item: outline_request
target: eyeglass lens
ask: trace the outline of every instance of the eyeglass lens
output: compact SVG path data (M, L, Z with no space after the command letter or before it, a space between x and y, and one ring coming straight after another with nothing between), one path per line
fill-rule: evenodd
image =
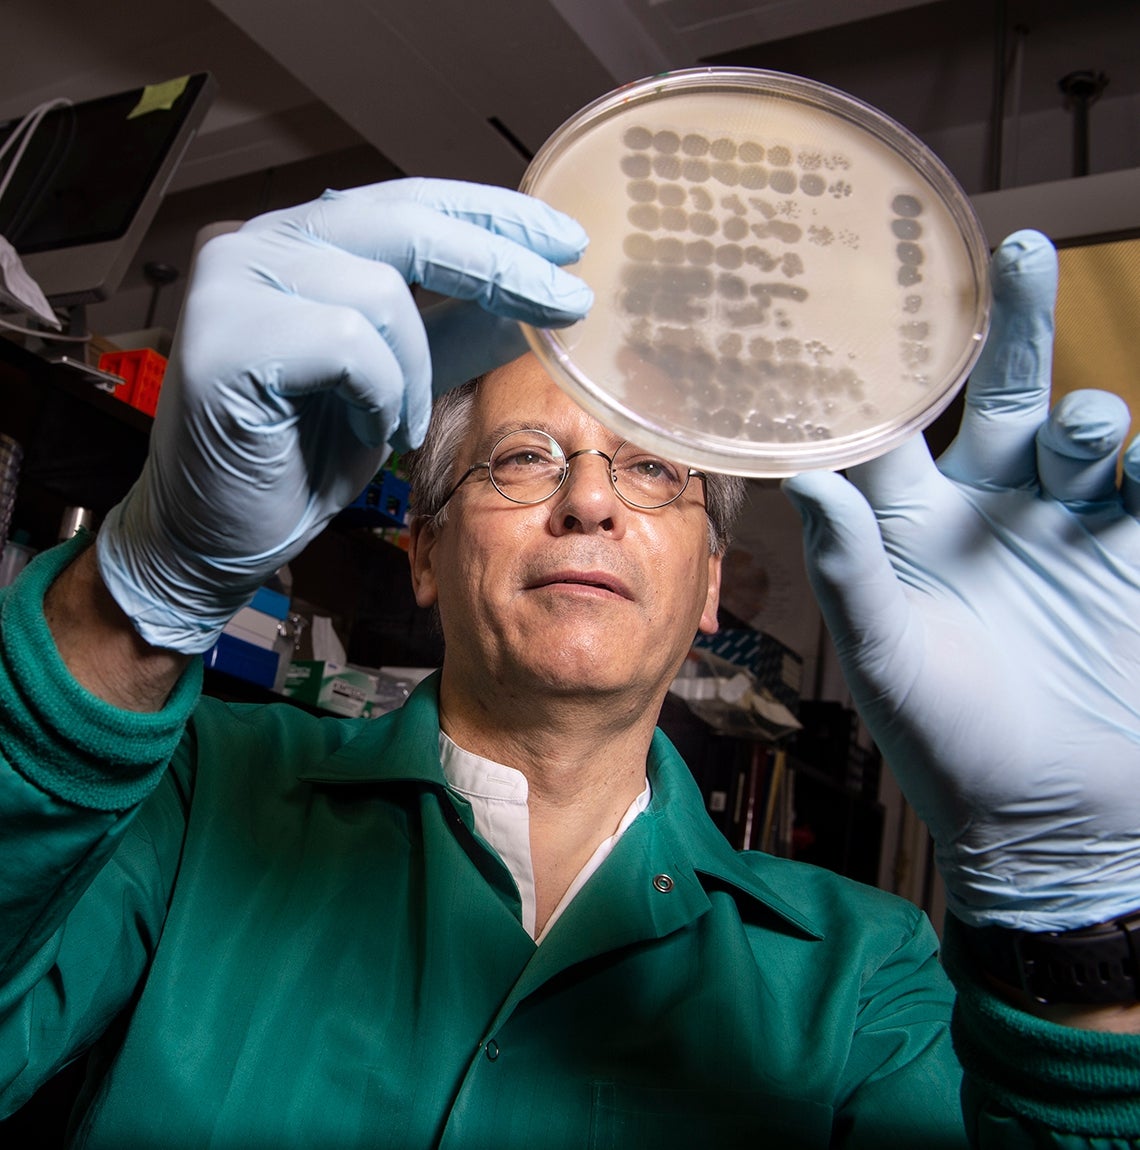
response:
M534 430L523 430L510 433L497 443L489 462L490 477L497 489L508 499L522 503L536 503L550 497L559 487L570 463L560 445L546 433ZM687 484L688 470L626 442L620 446L610 465L611 480L619 495L632 505L646 509L662 506L677 498Z

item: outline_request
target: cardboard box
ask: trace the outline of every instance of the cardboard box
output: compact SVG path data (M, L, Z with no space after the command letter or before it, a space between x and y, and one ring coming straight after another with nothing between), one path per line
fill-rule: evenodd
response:
M369 716L376 689L376 678L365 672L346 667L336 662L315 660L295 660L289 665L283 690L286 695L333 713L349 717Z
M709 650L714 654L749 671L756 679L759 685L768 689L775 698L794 711L800 700L803 676L803 658L771 635L751 628L726 628L713 635L698 635L693 644L695 648Z
M225 626L224 633L266 649L275 649L281 635L280 628L281 621L275 616L247 607L240 610Z

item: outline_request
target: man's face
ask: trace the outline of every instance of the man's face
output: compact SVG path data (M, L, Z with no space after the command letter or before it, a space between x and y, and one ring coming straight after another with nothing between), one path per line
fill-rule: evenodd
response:
M618 497L609 481L605 459L587 454L573 461L564 485L547 501L530 507L510 502L495 490L484 471L475 472L452 498L444 525L425 524L413 532L411 556L417 600L421 606L438 605L446 643L444 682L472 699L505 689L518 699L535 692L589 696L616 692L652 695L667 688L698 630L715 632L721 560L709 554L702 482L695 478L675 504L649 511L634 510ZM538 428L552 435L568 454L591 447L611 455L621 442L554 385L536 359L528 355L490 374L479 388L472 426L453 473L456 480L471 464L486 460L497 439L512 429Z

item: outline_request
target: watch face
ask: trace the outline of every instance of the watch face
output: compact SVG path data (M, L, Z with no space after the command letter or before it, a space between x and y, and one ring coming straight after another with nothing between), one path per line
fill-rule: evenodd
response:
M560 331L525 329L532 347L556 380L596 417L627 438L694 466L750 476L781 476L813 468L841 468L880 454L932 421L950 403L981 349L989 315L988 250L967 198L940 162L913 136L872 108L823 85L777 73L713 68L672 73L627 86L590 105L562 126L535 157L520 187L580 220L592 239L576 270L594 290L596 303L586 320Z

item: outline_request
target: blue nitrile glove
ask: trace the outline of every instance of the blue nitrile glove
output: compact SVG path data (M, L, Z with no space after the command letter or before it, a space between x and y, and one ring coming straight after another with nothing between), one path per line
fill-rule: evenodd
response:
M1115 460L1128 428L1128 411L1120 399L1099 390L1074 393L1048 414L1056 269L1055 251L1037 232L1018 232L999 248L993 260L994 308L991 335L970 380L960 434L935 467L921 437L843 477L813 472L784 482L804 518L809 573L856 704L912 806L930 828L951 911L966 922L1037 931L1079 928L1140 908L1140 522L1140 439L1127 452L1122 490L1117 490Z
M191 654L209 649L229 618L277 568L293 556L366 486L390 451L418 445L427 429L432 395L518 355L526 347L515 321L554 327L582 318L592 301L588 287L559 266L577 260L587 241L579 225L538 201L506 189L446 181L406 179L324 196L304 206L260 217L203 247L187 295L143 473L123 502L110 513L97 538L100 569L113 596L149 643ZM407 284L417 283L450 299L424 323Z

